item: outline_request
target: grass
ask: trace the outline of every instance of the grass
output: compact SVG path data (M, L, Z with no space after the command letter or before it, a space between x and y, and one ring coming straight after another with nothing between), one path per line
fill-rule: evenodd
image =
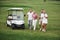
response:
M1 0L0 3L0 40L60 40L60 1L48 1L45 3L44 4L43 0L31 0L33 1L29 0L15 0L17 1L11 0ZM24 11L25 15L28 11L30 7L31 8L35 11L36 11L39 16L39 14L41 9L43 8L47 11L48 17L48 23L47 28L47 32L43 33L45 32L40 32L39 30L39 26L37 22L37 27L36 31L30 30L26 28L28 28L27 23L27 19L25 16L25 23L26 29L24 30L13 30L10 28L6 26L6 19L8 14L7 10L8 8L12 8L13 7L23 7L24 9Z

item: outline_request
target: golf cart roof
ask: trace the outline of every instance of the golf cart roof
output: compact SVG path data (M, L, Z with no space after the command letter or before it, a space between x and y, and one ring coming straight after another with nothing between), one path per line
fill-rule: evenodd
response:
M9 8L8 11L23 11L25 9L21 8Z

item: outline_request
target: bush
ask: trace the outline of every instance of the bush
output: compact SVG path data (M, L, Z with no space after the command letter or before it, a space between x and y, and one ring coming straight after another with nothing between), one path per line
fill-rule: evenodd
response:
M50 0L53 1L60 1L60 0Z

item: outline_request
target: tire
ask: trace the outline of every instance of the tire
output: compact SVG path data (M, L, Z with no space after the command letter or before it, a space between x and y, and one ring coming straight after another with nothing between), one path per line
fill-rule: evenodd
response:
M7 24L7 27L9 27L11 26Z
M23 23L22 25L22 29L25 29L25 25Z
M12 29L15 29L15 25L13 23L12 25Z

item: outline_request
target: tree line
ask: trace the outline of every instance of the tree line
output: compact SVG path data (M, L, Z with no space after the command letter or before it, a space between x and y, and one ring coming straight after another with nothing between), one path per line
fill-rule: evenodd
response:
M60 0L50 0L53 1L60 1Z

